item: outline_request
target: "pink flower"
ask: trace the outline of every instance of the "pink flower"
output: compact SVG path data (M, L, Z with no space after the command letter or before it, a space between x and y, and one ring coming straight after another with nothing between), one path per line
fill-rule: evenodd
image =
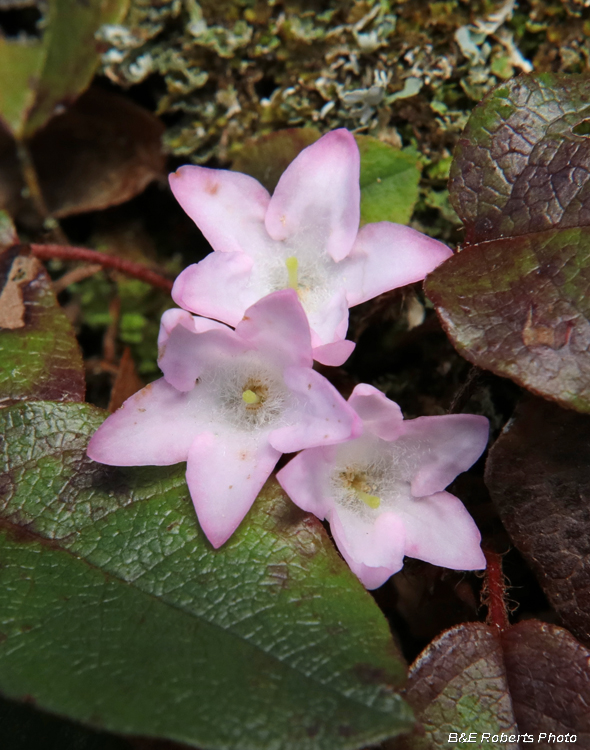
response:
M187 460L187 481L200 524L213 546L220 547L240 524L282 453L318 445L328 445L360 434L360 419L330 383L312 368L311 338L307 319L294 290L283 290L270 295L247 310L235 331L220 323L191 316L187 311L170 310L163 317L160 336L161 351L160 366L165 376L129 398L117 412L109 416L90 441L87 455L99 462L117 466L168 465Z
M467 469L478 459L487 445L488 423L486 418L474 415L425 416L405 422L398 406L373 387L363 384L355 388L348 402L363 421L364 435L338 445L304 450L277 474L277 478L290 497L299 507L329 521L334 539L341 553L354 572L367 588L377 588L402 567L404 555L449 568L464 570L485 568L485 559L480 547L480 534L474 522L459 499L443 490L458 474Z
M343 128L329 133L301 152L283 174L272 197L256 180L244 174L195 166L184 166L170 176L170 185L177 200L199 227L215 251L199 263L186 268L176 280L172 294L175 302L185 309L235 326L241 320L245 310L268 293L288 287L296 289L310 322L315 359L327 365L341 365L355 346L345 339L348 326L348 309L391 289L421 280L452 253L445 245L405 226L384 222L366 225L360 229L359 153L353 135Z

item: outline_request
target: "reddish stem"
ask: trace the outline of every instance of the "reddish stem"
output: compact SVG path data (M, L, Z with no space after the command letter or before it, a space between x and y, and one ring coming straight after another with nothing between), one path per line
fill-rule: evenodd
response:
M504 575L502 569L502 556L496 553L487 550L483 550L488 564L485 572L484 595L484 601L488 608L487 620L487 624L495 625L501 632L509 627L509 622L506 604L506 585Z
M172 281L140 264L103 253L89 249L55 244L31 244L27 246L30 250L31 254L41 260L59 259L69 261L78 261L96 264L118 271L126 275L137 279L170 293L173 285Z

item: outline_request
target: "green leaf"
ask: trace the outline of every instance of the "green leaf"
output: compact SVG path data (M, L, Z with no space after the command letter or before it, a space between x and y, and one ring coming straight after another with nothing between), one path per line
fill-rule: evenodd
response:
M0 540L0 690L11 698L33 697L41 707L110 731L166 737L209 749L333 750L363 747L411 727L409 710L395 691L404 680L405 669L385 621L374 602L339 557L318 521L292 506L274 481L268 484L236 534L218 551L213 550L200 530L187 492L183 466L120 469L96 464L84 456L88 438L101 422L104 413L88 405L31 402L0 411L0 435L4 435Z
M416 154L409 150L398 150L370 136L355 136L359 147L361 158L360 184L361 188L361 224L385 221L408 224L418 197L418 188L421 172L421 164Z
M58 304L49 278L42 265L34 257L17 255L17 250L6 249L0 256L0 405L24 399L63 401L82 401L85 393L85 373L81 354L72 328L65 314Z
M102 0L98 2L79 2L75 0L49 0L46 19L41 39L8 38L0 36L0 70L10 71L10 75L3 75L0 81L0 119L17 139L29 137L87 87L91 80L99 61L99 44L94 35L102 24L121 22L126 11L129 0Z
M590 82L589 77L547 74L521 76L495 89L475 109L456 149L450 184L450 198L465 227L466 243L461 251L430 274L425 287L447 333L460 354L478 366L510 378L534 392L579 411L590 412L590 158L590 138L582 133L590 117Z
M131 744L125 739L109 734L97 732L73 722L36 710L33 706L6 700L0 698L0 724L3 747L9 750L132 750Z
M35 40L28 41L9 39L0 34L0 71L11 71L10 75L3 75L0 81L0 120L15 136L20 137L23 131L27 114L35 104L35 85L39 78L43 64L45 53L42 44Z

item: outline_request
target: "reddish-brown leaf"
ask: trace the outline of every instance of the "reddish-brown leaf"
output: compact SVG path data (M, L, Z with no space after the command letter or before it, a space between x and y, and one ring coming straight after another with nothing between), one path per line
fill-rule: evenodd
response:
M161 146L161 137L164 127L160 121L147 111L122 96L96 88L88 91L63 114L52 119L31 141L30 148L37 171L42 194L50 214L59 218L90 211L100 210L126 201L143 191L150 182L164 173L165 159ZM0 140L0 157L4 157L0 163L0 207L14 212L25 208L21 195L23 186L13 146L5 137Z
M558 735L576 734L578 748L590 748L590 651L576 641L569 632L559 627L528 619L504 631L501 638L508 685L519 730L534 735L539 747L555 747L556 742L550 742L548 737L540 737L541 733Z
M486 468L486 483L504 524L514 543L534 570L550 601L565 623L581 641L590 642L590 417L563 409L553 404L532 398L519 407L490 452Z
M464 735L462 747L485 748L492 750L516 750L528 747L531 742L538 748L555 747L547 735L576 735L578 747L590 747L590 671L588 667L589 651L581 645L563 628L531 620L518 624L503 631L478 623L462 625L447 631L430 644L411 667L406 698L414 710L420 726L411 734L386 744L389 750L437 750L448 745L454 735Z
M411 667L406 695L420 725L414 732L392 743L391 750L433 750L449 746L449 733L475 733L480 737L481 732L519 734L507 686L502 650L497 633L491 628L481 623L468 623L447 631L430 644ZM515 750L519 745L503 743L501 747L507 750Z
M465 224L466 244L461 252L440 267L428 278L426 289L451 340L462 355L479 366L508 377L536 393L583 412L590 412L590 159L590 138L578 127L590 117L590 81L587 77L548 74L522 76L493 90L474 111L458 145L451 173L450 192L454 207Z

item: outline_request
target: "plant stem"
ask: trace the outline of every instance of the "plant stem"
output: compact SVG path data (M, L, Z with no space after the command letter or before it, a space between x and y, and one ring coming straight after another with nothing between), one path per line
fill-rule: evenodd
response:
M30 199L38 215L43 222L45 229L49 230L53 238L61 242L66 242L67 240L57 220L52 217L45 201L34 162L30 150L25 140L16 140L17 152L22 176L29 194Z
M140 264L113 256L97 251L84 248L53 244L32 244L21 246L30 249L30 253L37 258L44 261L54 259L69 261L85 262L100 265L104 268L112 269L142 281L170 293L172 289L173 282L158 273L151 270Z
M483 600L487 606L488 610L486 621L488 625L495 625L499 631L506 630L509 626L509 622L506 604L506 584L502 568L502 557L497 553L486 550L484 550L487 563L487 567L485 573Z

